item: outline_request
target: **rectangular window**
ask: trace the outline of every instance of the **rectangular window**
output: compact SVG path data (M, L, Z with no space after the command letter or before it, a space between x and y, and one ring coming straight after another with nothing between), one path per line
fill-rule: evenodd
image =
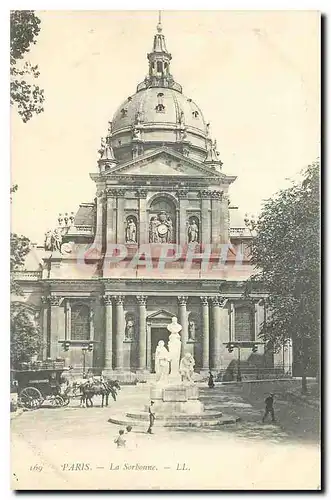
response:
M237 306L235 309L235 341L255 341L254 320L254 314L252 308L248 306Z
M81 304L77 304L72 306L71 311L71 340L90 340L90 310L89 306Z

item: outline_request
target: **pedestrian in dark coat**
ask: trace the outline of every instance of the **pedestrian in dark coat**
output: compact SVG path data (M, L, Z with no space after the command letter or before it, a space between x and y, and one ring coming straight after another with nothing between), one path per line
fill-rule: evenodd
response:
M214 382L214 378L211 372L209 372L208 384L209 388L214 388L215 386Z
M264 424L266 417L270 414L273 423L274 421L275 423L274 404L274 395L272 392L265 400L265 404L266 404L265 408L265 412L262 421Z
M151 401L148 411L149 413L149 427L146 433L153 434L152 429L152 428L154 425L155 418L155 414L153 404L154 406L154 401Z

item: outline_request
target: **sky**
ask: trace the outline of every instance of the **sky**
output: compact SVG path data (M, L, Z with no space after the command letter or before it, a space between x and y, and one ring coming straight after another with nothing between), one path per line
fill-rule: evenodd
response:
M245 213L258 215L262 202L280 189L289 185L289 179L297 178L300 170L320 156L320 47L319 14L313 11L163 11L162 21L168 49L172 54L171 71L176 81L183 85L183 93L198 104L211 128L212 137L216 139L225 174L239 176L230 189L231 203ZM151 51L158 18L158 11L40 11L41 31L27 58L33 64L38 64L40 72L38 83L45 91L45 111L24 124L13 107L11 113L11 150L12 182L20 186L12 201L12 231L28 236L35 243L43 243L45 231L56 226L58 213L76 211L80 203L94 201L95 185L88 175L96 171L100 138L106 135L107 124L123 101L135 92L136 85L144 79L148 69L146 54Z

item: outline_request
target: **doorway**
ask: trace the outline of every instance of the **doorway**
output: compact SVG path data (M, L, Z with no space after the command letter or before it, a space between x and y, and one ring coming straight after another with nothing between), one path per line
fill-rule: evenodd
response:
M167 348L167 344L169 335L167 328L156 327L152 327L151 336L151 358L152 362L151 365L151 372L155 374L155 351L159 341L163 339Z

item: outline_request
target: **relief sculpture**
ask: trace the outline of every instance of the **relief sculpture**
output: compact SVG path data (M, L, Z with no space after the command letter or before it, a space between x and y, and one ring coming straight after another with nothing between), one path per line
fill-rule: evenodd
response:
M152 216L150 220L149 231L149 243L169 243L173 242L173 223L171 217L165 211L161 211L157 216Z

